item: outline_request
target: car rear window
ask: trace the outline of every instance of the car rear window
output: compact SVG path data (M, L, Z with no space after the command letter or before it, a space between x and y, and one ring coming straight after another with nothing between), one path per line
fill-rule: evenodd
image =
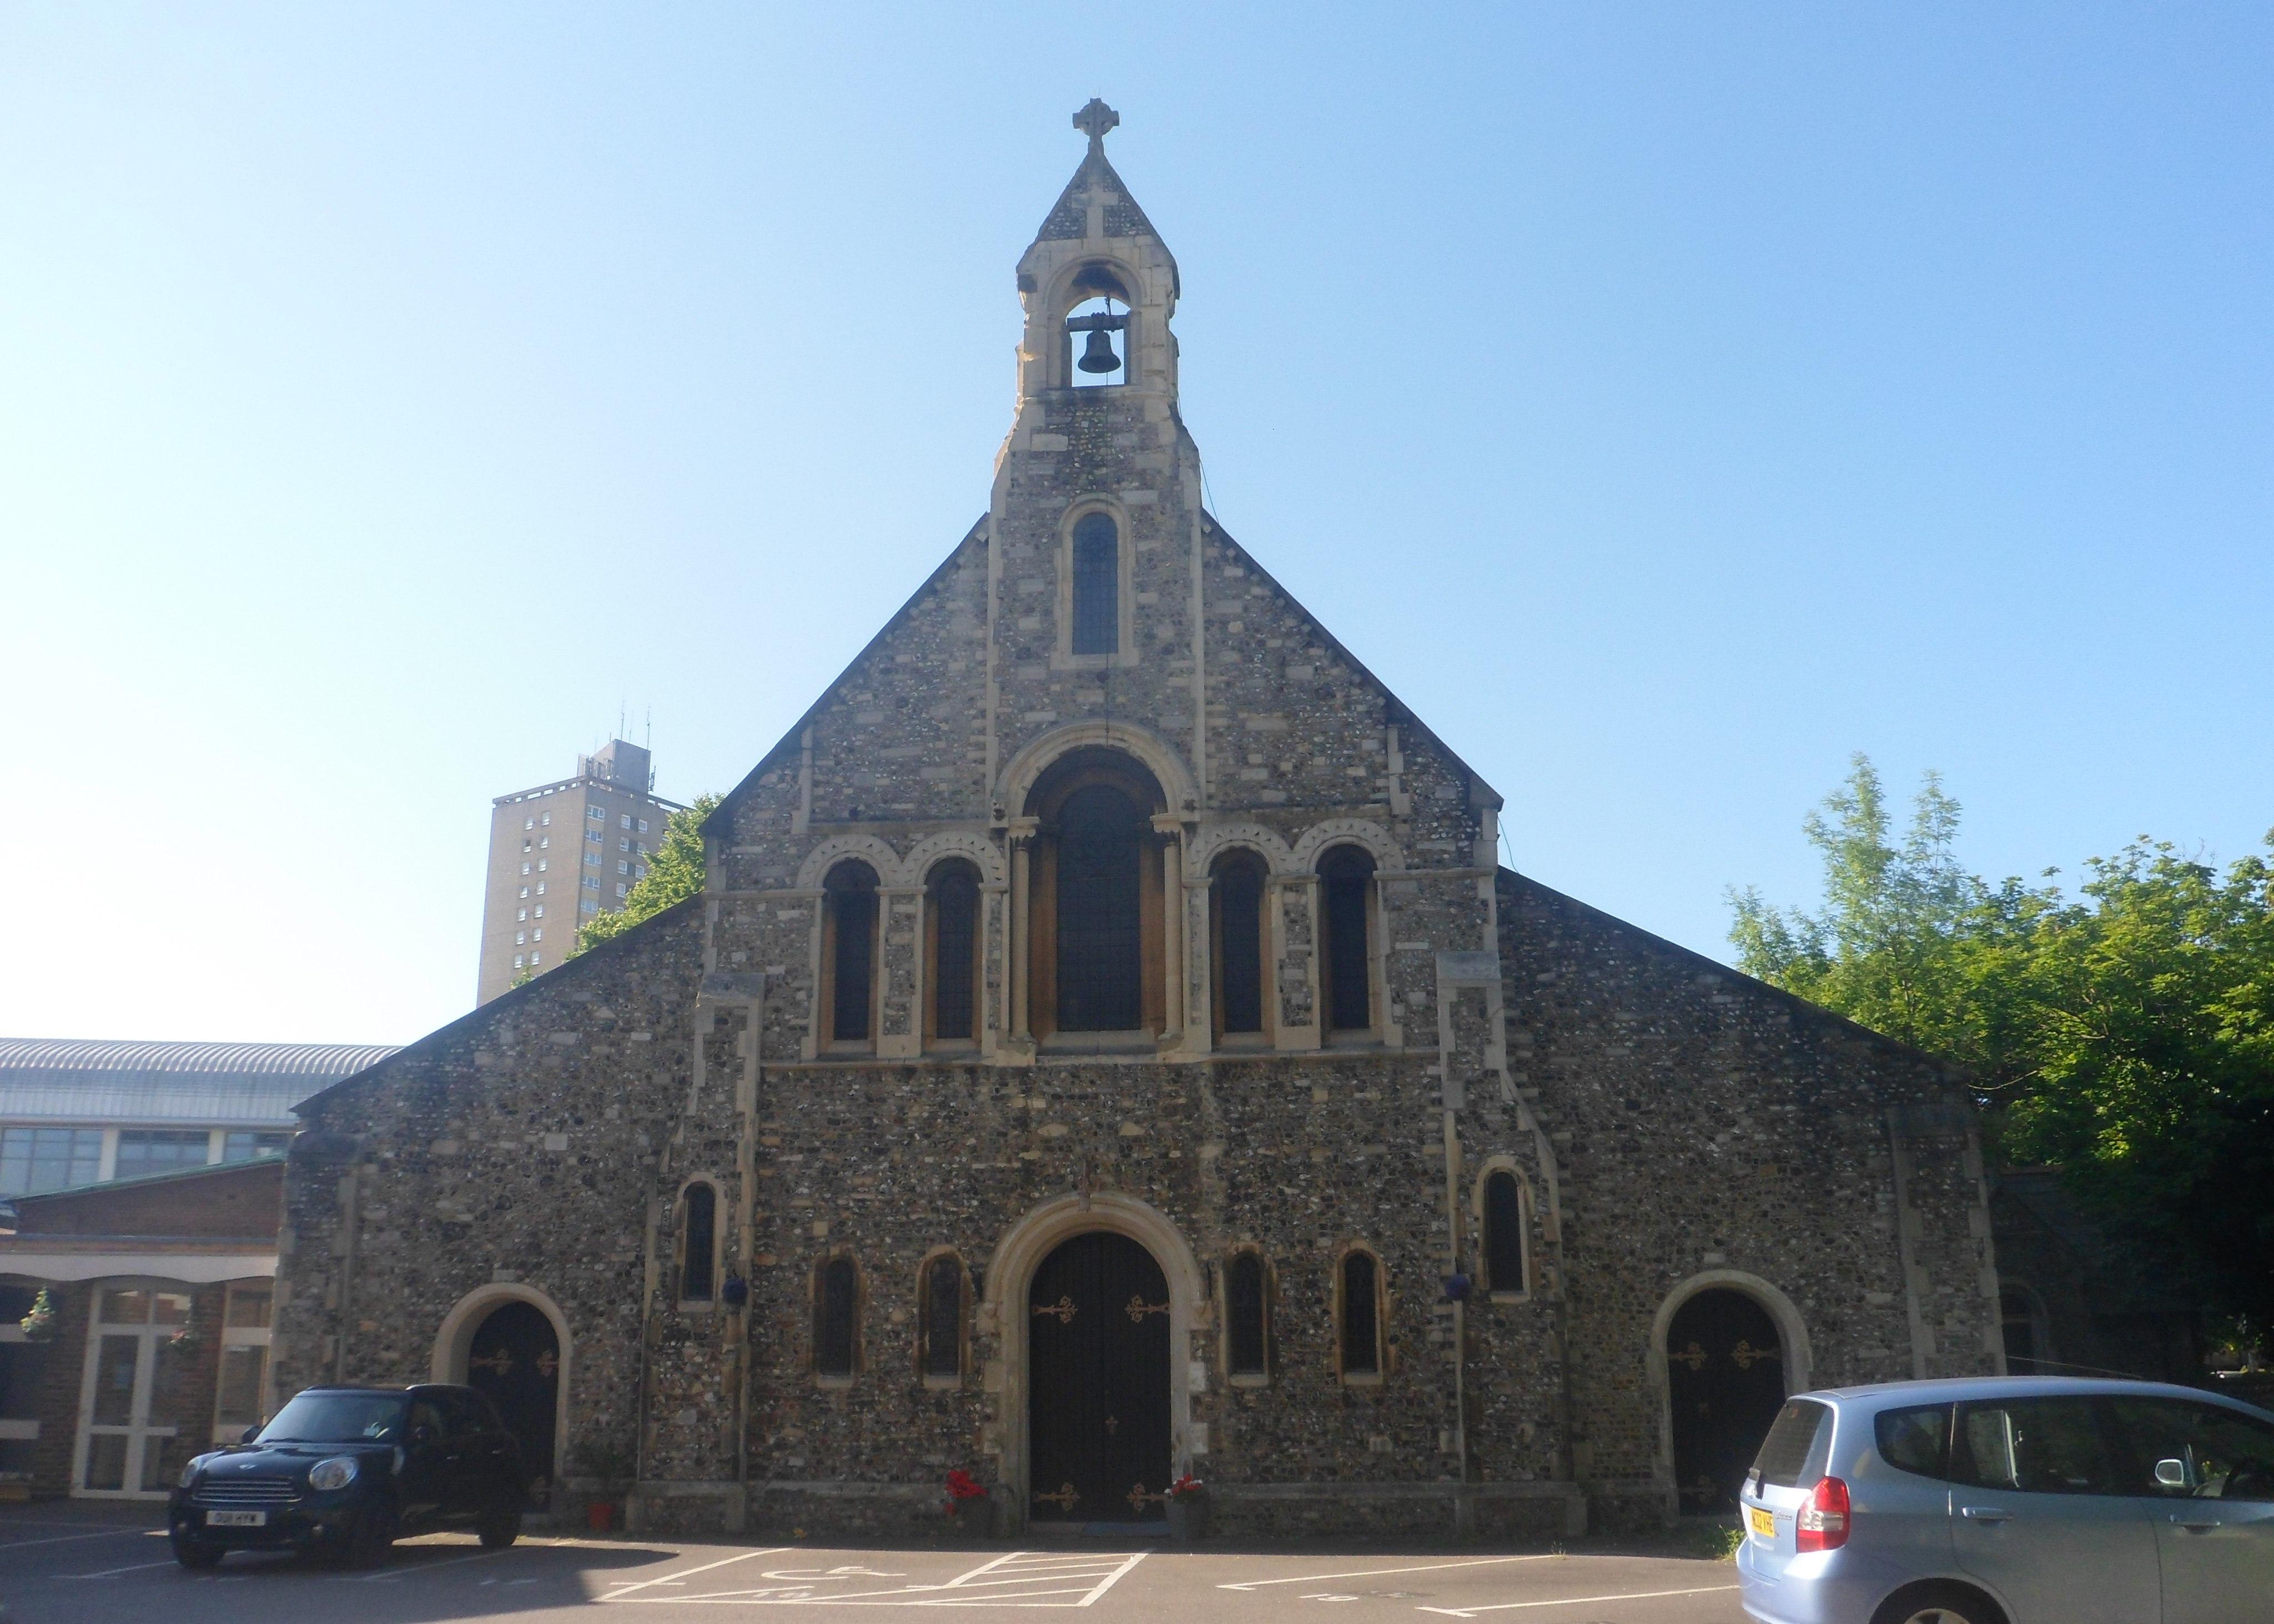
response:
M1831 1413L1827 1406L1810 1400L1792 1400L1785 1404L1767 1433L1752 1468L1763 1485L1797 1487L1820 1430Z
M1938 1479L1947 1478L1951 1409L1947 1403L1890 1410L1879 1413L1873 1421L1878 1451L1888 1464L1901 1470Z

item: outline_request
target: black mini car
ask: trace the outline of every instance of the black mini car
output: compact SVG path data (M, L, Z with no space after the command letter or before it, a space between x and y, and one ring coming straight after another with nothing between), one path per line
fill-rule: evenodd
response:
M169 1500L169 1525L173 1553L185 1568L208 1568L232 1549L297 1550L356 1567L383 1562L396 1538L444 1527L470 1527L492 1549L510 1545L518 1536L527 1489L518 1447L486 1396L469 1387L435 1385L397 1388L331 1387L303 1390L244 1444L191 1459Z

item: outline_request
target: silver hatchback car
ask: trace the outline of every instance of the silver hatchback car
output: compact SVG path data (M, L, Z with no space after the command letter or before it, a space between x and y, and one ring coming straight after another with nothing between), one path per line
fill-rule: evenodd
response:
M1825 1390L1788 1398L1764 1443L1739 1497L1745 1533L1737 1558L1744 1611L1765 1624L2274 1624L2274 1415L2210 1392L2142 1382L2049 1378L1984 1378Z

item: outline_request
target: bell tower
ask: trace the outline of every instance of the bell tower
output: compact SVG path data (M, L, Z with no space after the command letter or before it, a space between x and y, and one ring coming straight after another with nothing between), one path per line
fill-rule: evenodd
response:
M1095 98L1073 117L1088 151L1016 267L1025 325L1017 355L1017 415L997 462L990 527L988 778L1050 730L1085 721L1136 729L1181 759L1197 793L1191 816L1207 801L1201 593L1202 523L1199 456L1178 411L1178 349L1171 326L1181 286L1173 257L1105 155L1105 136L1121 122L1116 111ZM997 816L1015 821L1022 808L1004 806Z

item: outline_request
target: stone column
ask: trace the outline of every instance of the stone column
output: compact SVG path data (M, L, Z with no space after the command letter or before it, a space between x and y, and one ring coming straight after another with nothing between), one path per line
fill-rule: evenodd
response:
M1269 893L1280 928L1278 957L1271 967L1270 996L1278 1001L1274 1047L1280 1049L1314 1049L1321 1046L1324 1026L1318 946L1318 876L1309 873L1272 876Z
M878 998L877 1056L882 1058L915 1058L922 1048L922 912L923 893L921 887L885 887L879 891L881 943L879 959L883 981Z
M1022 817L1010 822L1007 837L1011 849L1011 889L1005 930L1008 940L1010 1044L1031 1051L1034 1042L1031 1027L1029 962L1031 894L1031 850L1039 820Z
M1186 924L1182 822L1172 813L1154 816L1151 825L1163 851L1163 1043L1171 1049L1184 1049L1186 998L1183 974Z

